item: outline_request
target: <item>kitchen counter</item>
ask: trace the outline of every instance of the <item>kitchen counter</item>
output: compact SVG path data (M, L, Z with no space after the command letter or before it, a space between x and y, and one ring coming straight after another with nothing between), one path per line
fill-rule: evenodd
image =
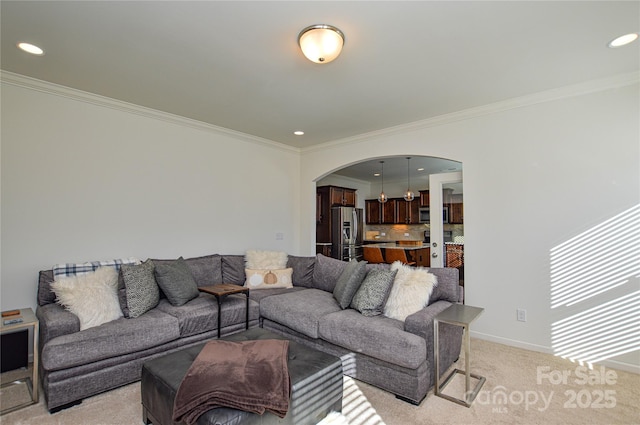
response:
M394 242L386 242L382 243L367 244L366 246L371 247L377 247L385 249L393 249L412 250L416 250L430 247L429 244L424 244L416 246L406 245L399 245Z

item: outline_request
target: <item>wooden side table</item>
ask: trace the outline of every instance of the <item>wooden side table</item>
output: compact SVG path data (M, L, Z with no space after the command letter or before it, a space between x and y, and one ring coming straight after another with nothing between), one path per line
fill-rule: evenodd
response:
M221 305L223 300L229 295L243 293L246 295L246 329L249 329L249 288L233 284L227 284L223 283L212 285L199 287L198 290L201 292L207 293L215 296L218 303L218 339L221 335Z
M2 388L20 384L26 384L31 396L31 401L17 405L3 408L0 414L4 414L39 402L39 385L38 380L39 358L38 354L39 334L39 322L31 308L25 309L20 309L18 314L10 315L12 316L2 317L0 324L0 333L4 334L31 328L32 332L33 350L32 378L17 379L2 385ZM22 322L12 323L6 322L15 319L22 319Z
M435 383L434 394L467 407L470 407L484 383L486 378L470 372L470 340L469 325L485 310L482 308L459 304L453 304L434 317L434 331ZM464 330L465 370L454 369L440 387L439 354L439 322L462 326ZM459 399L442 393L443 389L453 378L458 373L465 375L465 390L464 399ZM471 385L470 381L471 377L479 381L471 391Z

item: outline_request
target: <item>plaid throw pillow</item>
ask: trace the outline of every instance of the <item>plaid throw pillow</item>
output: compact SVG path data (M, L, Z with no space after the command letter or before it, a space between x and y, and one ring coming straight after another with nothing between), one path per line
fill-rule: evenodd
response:
M122 264L141 264L140 260L131 256L130 258L88 262L82 263L70 263L60 264L53 266L53 272L54 280L65 277L80 275L95 272L100 267L112 267L119 271Z

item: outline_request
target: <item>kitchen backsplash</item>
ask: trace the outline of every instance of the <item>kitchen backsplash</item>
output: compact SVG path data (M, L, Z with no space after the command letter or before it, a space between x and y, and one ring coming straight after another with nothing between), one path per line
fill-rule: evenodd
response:
M418 225L366 225L364 239L367 240L386 241L409 240L424 240L424 230L429 230L429 225L422 224ZM452 231L452 235L453 241L463 243L463 232L464 226L459 224L445 224L443 229Z

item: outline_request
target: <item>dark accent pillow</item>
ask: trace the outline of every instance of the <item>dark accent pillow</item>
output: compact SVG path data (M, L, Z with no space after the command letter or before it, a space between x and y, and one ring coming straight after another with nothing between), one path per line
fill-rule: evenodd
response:
M122 265L120 269L118 281L118 293L120 305L125 318L132 318L138 317L157 306L160 298L160 291L154 275L154 264L150 259L139 265Z
M288 256L287 268L293 268L293 274L292 279L294 286L298 286L312 288L313 286L313 278L314 266L316 259L315 257L308 257Z
M354 296L350 306L358 311L364 316L375 316L383 314L383 310L392 288L397 270L388 270L373 269L369 270L360 287Z
M350 304L354 296L361 284L366 274L366 262L363 261L359 262L355 260L351 260L347 265L342 272L337 282L333 291L334 298L336 299L342 309L346 309Z
M171 262L163 262L155 265L155 275L158 285L162 290L171 304L175 306L179 306L199 296L198 288L189 268L182 256L177 259Z
M320 289L329 292L333 292L340 275L348 263L340 260L325 256L321 254L317 254L313 272L313 288Z
M212 285L220 283L223 281L222 274L222 257L219 253L210 255L198 257L188 258L184 260L189 268L194 279L199 287ZM175 259L153 259L154 265L175 261Z

